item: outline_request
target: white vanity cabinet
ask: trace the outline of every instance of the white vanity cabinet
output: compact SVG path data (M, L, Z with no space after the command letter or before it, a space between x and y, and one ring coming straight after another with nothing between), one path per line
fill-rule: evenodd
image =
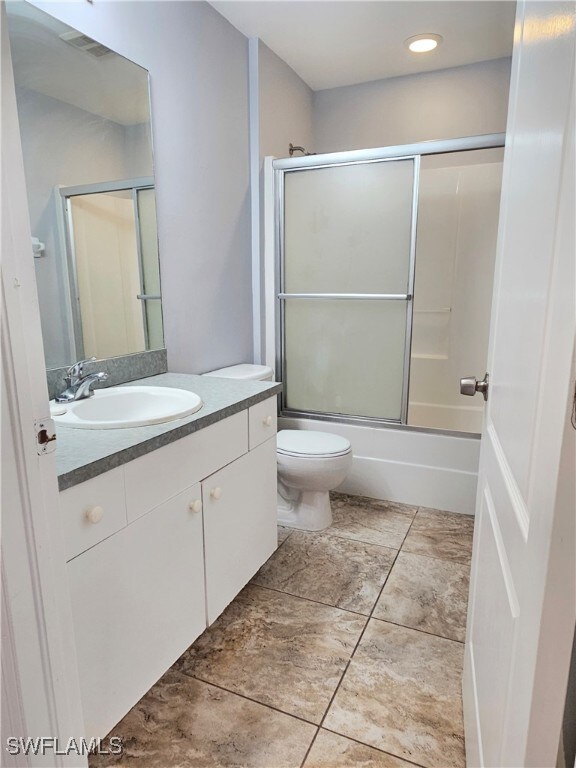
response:
M104 737L211 622L215 620L277 547L276 518L276 397L267 400L118 467L61 493L61 510L67 543L68 571L86 737Z

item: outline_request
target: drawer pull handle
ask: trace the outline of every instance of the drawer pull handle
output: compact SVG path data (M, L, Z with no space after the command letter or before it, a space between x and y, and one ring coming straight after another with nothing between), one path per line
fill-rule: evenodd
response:
M216 487L212 489L211 488L210 495L214 500L218 500L221 498L222 494L222 490L220 487Z
M90 523L95 524L99 523L103 519L104 509L100 506L95 506L86 510L85 514L86 518Z
M201 512L202 510L202 501L199 499L197 499L191 502L190 501L189 507L190 511L197 513Z
M267 427L270 427L272 424L273 420L271 415L267 415L263 420L263 425Z

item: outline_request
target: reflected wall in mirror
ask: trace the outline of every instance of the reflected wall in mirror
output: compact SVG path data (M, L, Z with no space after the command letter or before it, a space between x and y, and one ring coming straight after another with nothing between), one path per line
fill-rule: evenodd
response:
M163 336L158 245L156 223L148 75L147 71L22 0L12 0L6 4L13 63L44 344L47 367L63 367L82 357L106 358L163 347Z

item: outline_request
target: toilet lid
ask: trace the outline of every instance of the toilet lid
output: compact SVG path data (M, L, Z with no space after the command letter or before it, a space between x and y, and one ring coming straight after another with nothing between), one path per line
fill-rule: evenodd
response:
M206 376L228 378L248 380L272 380L273 376L273 369L265 365L247 364L239 364L215 370L204 374Z
M349 452L351 447L349 440L340 436L323 432L303 430L281 430L277 436L277 451L281 454L322 457L343 455Z

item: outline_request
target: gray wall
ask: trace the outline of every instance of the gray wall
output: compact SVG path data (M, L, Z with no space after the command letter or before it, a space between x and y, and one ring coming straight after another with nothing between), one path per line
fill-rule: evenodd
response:
M505 131L506 123L510 69L510 59L507 58L422 74L406 76L320 91L314 93L314 144L317 152L332 152L384 146Z
M248 41L207 3L174 1L75 3L42 2L35 0L34 4L149 70L151 78L153 135L165 333L169 370L196 373L252 359L251 277L248 134Z
M139 175L152 176L154 175L150 125L146 122L124 126L124 157L126 166L130 173L130 179ZM150 158L149 167L143 167L143 158Z
M257 82L259 105L259 163L260 181L259 200L260 216L259 220L260 242L260 324L262 331L260 342L260 360L265 360L265 329L266 321L264 307L264 206L265 205L263 163L266 156L289 157L289 144L304 146L309 151L313 151L313 110L314 92L290 67L261 41L258 41L258 75Z
M309 151L313 151L313 107L314 93L308 85L281 59L260 40L259 45L259 88L260 110L260 152L261 158L271 155L277 157L289 157L289 143L303 146Z
M34 91L20 87L16 89L32 234L46 244L46 249L42 257L35 259L35 264L46 362L48 367L68 365L72 362L69 340L71 336L70 319L66 308L69 304L65 255L59 235L54 189L56 185L68 186L129 177L133 170L127 166L124 150L126 139L123 126ZM140 161L140 176L146 172L146 162L143 169Z

